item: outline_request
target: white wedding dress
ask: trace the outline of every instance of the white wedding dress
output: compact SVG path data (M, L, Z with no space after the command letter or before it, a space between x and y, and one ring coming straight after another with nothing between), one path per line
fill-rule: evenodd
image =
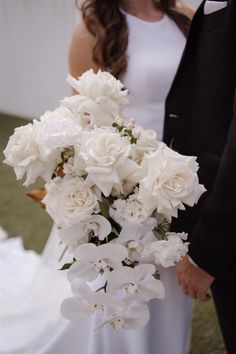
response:
M56 271L59 267L58 260L63 250L59 243L56 230L53 228L43 253L40 257L31 251L24 251L20 239L11 239L0 242L0 354L137 354L188 354L192 307L192 300L183 294L177 284L174 268L162 270L162 279L166 288L166 298L162 300L154 300L149 302L151 318L147 326L141 329L116 333L109 327L105 327L100 333L95 333L96 318L76 324L62 318L59 311L61 300L69 295L70 291L65 272ZM159 22L146 22L126 13L129 28L128 61L128 69L122 80L130 93L130 105L125 109L125 113L131 116L145 128L151 128L156 130L158 138L162 138L164 119L164 111L165 99L169 90L179 63L185 43L185 38L174 22L165 16Z

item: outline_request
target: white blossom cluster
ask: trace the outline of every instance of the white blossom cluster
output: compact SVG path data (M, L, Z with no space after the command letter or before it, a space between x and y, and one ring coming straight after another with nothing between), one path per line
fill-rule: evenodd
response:
M47 211L58 227L59 235L71 254L71 262L66 266L73 296L63 301L61 309L64 316L73 322L98 312L101 317L100 328L109 323L115 330L140 328L148 322L150 314L146 302L154 298L161 299L165 297L165 290L161 280L161 267L169 267L175 265L187 251L186 234L169 233L166 227L166 220L177 216L178 210L195 204L205 189L199 182L197 174L198 166L196 158L181 155L157 140L155 132L138 127L132 119L126 122L121 110L128 102L128 94L121 82L106 72L95 73L90 69L77 79L69 77L68 81L79 94L63 99L59 108L52 112L47 112L38 120L16 129L11 137L5 150L5 163L13 167L18 180L26 176L25 186L31 185L39 176L45 180L47 193L43 200Z

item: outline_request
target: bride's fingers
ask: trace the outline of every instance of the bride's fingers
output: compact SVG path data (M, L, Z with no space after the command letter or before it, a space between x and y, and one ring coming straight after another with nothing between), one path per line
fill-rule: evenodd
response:
M192 297L193 299L197 299L197 293L195 289L188 287L188 291L187 289L188 293L188 295Z
M32 199L38 203L39 203L42 208L45 208L45 206L42 202L43 198L46 196L47 192L48 191L44 188L39 189L33 190L27 193L28 196L32 198Z
M182 284L182 290L185 295L189 295L188 291L188 287L187 286Z
M181 288L184 294L188 296L191 296L190 293L188 285L184 282L181 283Z
M183 274L181 273L182 274L178 274L177 279L178 284L181 288L182 287L183 281Z
M185 271L183 270L178 270L176 274L177 278L178 285L181 287L182 287L182 284L185 283Z
M207 292L199 292L197 295L197 299L198 299L205 302L211 299L211 295Z
M181 285L183 291L185 295L187 295L193 298L193 299L197 299L197 291L192 287L188 285L190 284L182 283L182 287Z

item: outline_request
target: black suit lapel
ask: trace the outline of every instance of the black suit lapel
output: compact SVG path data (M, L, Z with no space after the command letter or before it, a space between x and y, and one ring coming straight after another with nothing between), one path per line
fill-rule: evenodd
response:
M198 29L202 19L203 15L203 10L206 0L204 0L200 5L195 14L193 18L190 30L186 44L185 48L183 52L181 60L176 74L174 79L170 90L168 96L169 96L174 88L175 84L175 83L181 75L182 69L186 60L188 60L188 55L191 51L191 47L194 42L195 42L196 38L198 35Z
M200 5L193 18L190 30L185 48L179 66L168 95L167 100L170 95L175 88L176 82L178 81L182 74L183 69L186 64L187 63L193 47L197 44L198 38L201 34L203 29L209 23L205 23L204 7L206 0L204 0ZM236 23L235 25L236 17L236 0L228 0L228 3L224 19L224 24L226 24L225 29L227 32L225 36L225 41L229 41L231 46L235 46L234 41L235 43L236 37ZM216 0L221 1L223 0ZM210 1L216 1L212 0Z

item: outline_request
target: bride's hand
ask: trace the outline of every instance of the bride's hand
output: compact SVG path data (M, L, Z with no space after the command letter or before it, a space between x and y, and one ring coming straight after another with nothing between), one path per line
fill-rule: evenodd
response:
M43 198L46 196L47 192L48 191L44 188L40 188L42 189L37 189L27 193L28 196L32 198L32 199L38 203L39 203L40 206L45 209L45 205L46 204L42 203Z
M43 198L46 196L47 192L48 191L44 188L40 188L27 193L28 196L32 198L32 199L38 203L39 203L40 207L44 208L45 210L45 205L46 204L42 203ZM56 174L60 177L62 178L64 177L63 166L60 166Z

